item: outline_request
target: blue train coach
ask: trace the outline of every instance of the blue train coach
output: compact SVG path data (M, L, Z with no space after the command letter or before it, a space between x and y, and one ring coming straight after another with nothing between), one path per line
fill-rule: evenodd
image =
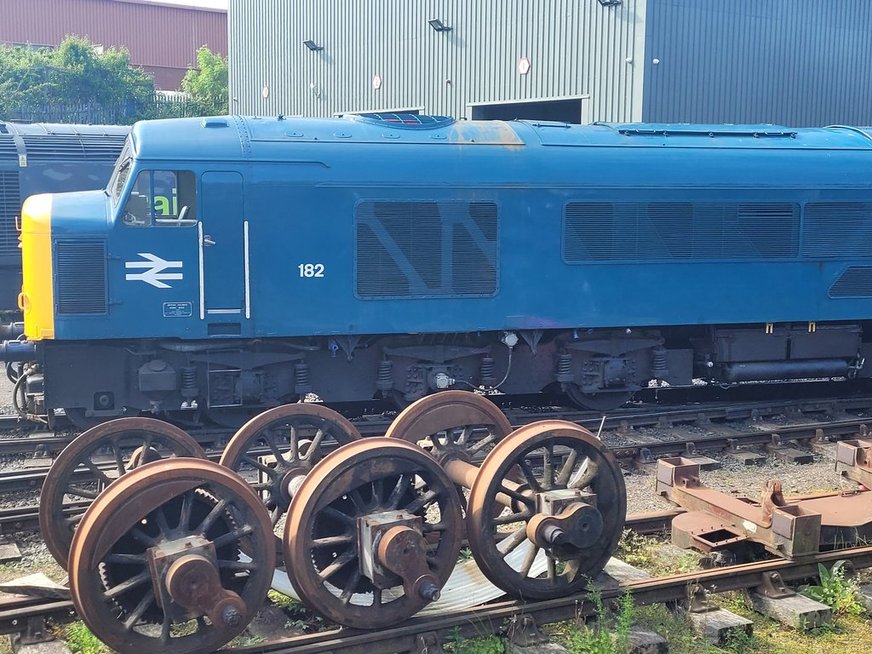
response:
M5 344L5 358L27 363L18 398L37 414L64 407L72 417L103 418L146 411L168 415L227 417L316 393L328 403L391 396L402 403L444 388L475 388L512 394L558 388L582 405L602 409L619 405L653 381L679 387L699 378L721 384L776 380L867 377L872 304L872 136L859 128L790 129L771 125L719 126L456 121L440 117L373 114L332 119L222 117L137 123L105 191L35 196L24 205L23 234L25 340Z

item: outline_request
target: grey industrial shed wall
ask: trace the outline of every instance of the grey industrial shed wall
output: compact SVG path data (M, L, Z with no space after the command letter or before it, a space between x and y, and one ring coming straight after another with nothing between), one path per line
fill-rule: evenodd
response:
M595 0L229 0L231 111L267 115L279 113L324 116L345 111L419 109L423 112L466 117L471 104L565 97L589 96L583 117L592 120L630 121L640 119L646 0L624 0L621 6L605 7ZM427 23L436 17L452 28L450 32L435 32ZM532 65L526 76L518 73L519 58L527 57ZM312 52L302 44L309 38L324 49ZM373 76L380 76L381 88L374 89Z
M872 0L648 0L646 33L645 82L643 119L650 122L770 122L796 126L817 126L837 123L872 125Z

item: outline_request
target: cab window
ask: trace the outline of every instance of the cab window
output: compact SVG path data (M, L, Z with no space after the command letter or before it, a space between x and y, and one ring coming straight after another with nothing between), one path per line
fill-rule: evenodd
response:
M165 226L189 226L196 223L196 176L189 171L147 170L139 173L125 205L122 217L123 224L133 227Z

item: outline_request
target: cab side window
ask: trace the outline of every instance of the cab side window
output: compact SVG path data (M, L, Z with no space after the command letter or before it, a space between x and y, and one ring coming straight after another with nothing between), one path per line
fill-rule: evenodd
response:
M190 226L196 223L196 176L190 171L147 170L140 172L128 198L122 216L123 223L132 227L165 226Z

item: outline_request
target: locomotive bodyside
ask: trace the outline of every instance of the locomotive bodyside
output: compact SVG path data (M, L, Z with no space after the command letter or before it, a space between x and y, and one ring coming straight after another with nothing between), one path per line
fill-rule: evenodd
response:
M441 388L485 387L510 393L533 392L557 383L580 403L601 407L620 402L651 380L688 385L695 376L722 382L864 375L863 324L872 311L872 270L866 245L872 232L872 138L850 128L794 130L773 126L598 125L578 127L554 123L458 122L435 118L373 116L328 120L219 118L139 123L107 191L53 196L49 237L40 240L25 271L26 331L40 363L30 396L43 409L75 408L98 417L129 411L228 410L267 406L314 391L327 401L362 400L379 393L409 400ZM38 267L53 260L52 298L45 298L46 278ZM36 200L25 211L44 214L46 200Z
M29 124L0 122L0 310L15 309L21 284L21 254L19 250L17 224L20 220L22 202L30 195L104 188L129 131L129 127L50 124Z

